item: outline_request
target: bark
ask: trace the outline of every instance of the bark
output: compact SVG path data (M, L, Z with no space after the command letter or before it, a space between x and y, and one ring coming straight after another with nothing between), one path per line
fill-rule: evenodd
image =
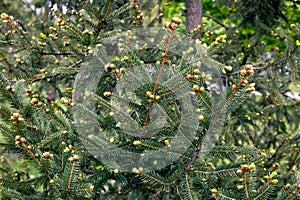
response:
M187 24L186 29L186 33L187 33L202 24L202 0L186 0L187 11L186 24ZM199 38L200 34L199 35L197 38Z

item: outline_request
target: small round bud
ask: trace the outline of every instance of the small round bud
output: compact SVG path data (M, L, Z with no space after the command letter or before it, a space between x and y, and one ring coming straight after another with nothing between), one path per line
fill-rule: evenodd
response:
M247 71L244 69L242 70L240 70L240 74L244 76L247 75Z
M198 119L201 121L203 121L205 119L203 115L199 115Z
M138 140L137 140L133 142L133 145L138 146L142 144L142 142Z

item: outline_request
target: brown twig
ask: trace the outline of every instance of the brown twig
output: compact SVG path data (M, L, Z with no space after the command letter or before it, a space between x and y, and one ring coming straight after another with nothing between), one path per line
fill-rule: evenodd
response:
M214 17L207 14L202 14L202 16L206 17L213 20L214 21L223 27L227 30L229 29L229 26L228 26L220 21L220 20Z

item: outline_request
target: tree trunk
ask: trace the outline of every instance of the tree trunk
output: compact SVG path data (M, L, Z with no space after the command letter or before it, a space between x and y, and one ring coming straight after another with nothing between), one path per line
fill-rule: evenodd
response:
M186 33L187 33L202 24L202 0L186 0L187 11L186 24L187 24L186 29ZM200 38L201 35L200 34L195 38Z

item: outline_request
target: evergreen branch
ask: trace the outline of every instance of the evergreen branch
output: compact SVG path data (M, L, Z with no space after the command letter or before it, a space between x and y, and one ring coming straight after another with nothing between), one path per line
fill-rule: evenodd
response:
M84 60L80 60L67 67L68 68L72 68L76 66L81 64L81 62L82 64Z
M60 55L64 56L68 55L72 55L75 53L69 52L52 52L40 51L36 51L42 55L59 55L60 57Z
M14 43L10 41L6 41L0 40L1 43L9 45L13 45L18 47L22 47L23 46L17 43Z
M146 97L147 95L142 91L134 87L132 84L125 80L125 78L123 78L119 80L134 91L140 94L141 94L141 95ZM131 78L132 81L134 81L134 79L132 79L132 76L126 76L126 78Z
M78 108L78 106L74 106L74 109L84 116L85 116L89 119L94 122L100 127L103 125L98 121L98 120L93 117L95 116L92 116L94 113L85 109L81 108L83 109Z
M236 170L240 169L240 167L236 167L236 168L225 169L213 171L212 172L204 171L194 170L193 172L199 173L203 174L212 175L225 172L230 171L238 171Z
M112 4L114 1L115 0L110 0L108 7L104 16L104 19L105 21L110 11Z
M185 179L188 191L189 199L193 199L193 197L191 193L191 190L188 178L189 178L188 175L187 171L185 174Z
M220 111L222 114L224 110L230 102L236 95L239 88L242 87L242 82L243 84L244 80L246 80L247 75L243 75L243 76L236 87L234 89L230 96L228 97L221 109Z
M26 144L22 143L22 145L27 151L34 159L37 163L38 165L42 165L41 164L37 157L36 158L36 154L35 156L32 151L28 148Z
M141 175L144 176L156 182L162 184L160 185L164 185L167 184L163 181L157 178L152 175L152 176L149 174L145 173Z
M179 185L176 185L176 191L180 199L180 200L184 200L183 199L180 194L179 187Z
M88 1L84 0L84 2L86 6L94 15L99 21L101 21L101 17L90 7Z
M267 188L266 188L261 192L259 192L261 193L252 200L257 200L267 192L271 187L271 185L268 185Z
M164 67L165 69L165 64L167 64L167 58L169 54L171 45L174 37L175 35L174 30L172 30L171 33L170 38L169 36L168 43L166 49L164 53L162 64L159 71L158 77L157 77L153 91L155 93L157 90L161 77L163 73Z
M180 86L175 89L165 93L159 95L162 97L165 96L172 94L174 94L178 91L185 87L190 83L188 81L186 82L185 83L180 85Z
M75 164L77 163L73 162L72 161L72 165L69 177L68 184L68 189L67 187L68 191L70 191L72 178L75 167Z
M165 116L167 117L170 122L171 122L174 127L178 126L176 124L172 119L164 110L161 106L161 105L156 102L155 103L159 108L164 115Z
M220 193L219 191L218 194L216 195L218 195L225 199L232 200L237 200L234 198L232 198Z
M297 188L295 187L296 188L292 191L290 193L284 200L290 200L292 196L294 196L297 192Z
M0 54L7 66L8 66L8 67L10 71L11 65L12 64L8 62L7 58L2 52L1 50L0 53Z
M173 152L175 151L166 150L162 148L156 147L152 145L149 145L144 142L142 142L141 145L147 147L148 147L152 149L157 150L161 152L170 154L183 157L187 159L189 159L189 157L185 157L187 156L180 154L182 153Z
M253 67L253 70L264 70L269 68L273 66L276 66L283 62L284 62L292 57L297 53L298 48L297 46L294 50L285 57L273 63L272 62L268 63L267 64L266 62L264 67ZM240 71L235 71L231 73L230 72L229 76L232 76L240 73ZM257 66L263 64L260 62L256 63L254 63L253 66Z
M108 19L106 20L111 20L117 16L118 15L120 15L126 11L130 8L131 8L131 3L129 2L120 8L121 10L122 11L117 11L119 12L115 11L113 12L111 17ZM122 9L121 8L125 7L126 8Z
M216 113L214 111L208 103L199 92L198 94L197 92L198 96L208 109L214 114Z
M245 191L246 198L249 199L249 194L247 186L247 174L245 171L243 178L243 184Z
M72 26L65 26L66 30L67 29L77 36L77 38L81 40L83 42L84 42L84 38L80 35L78 31L77 31L72 28L70 27Z

